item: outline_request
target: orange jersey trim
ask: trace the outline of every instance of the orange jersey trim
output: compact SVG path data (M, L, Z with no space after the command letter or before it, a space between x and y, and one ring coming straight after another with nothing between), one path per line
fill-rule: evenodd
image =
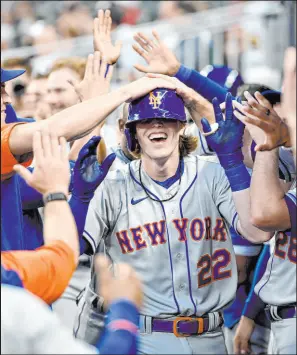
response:
M46 303L51 304L61 296L68 285L71 278L76 268L75 256L73 251L67 244L62 241L56 241L32 251L9 251L1 252L1 265L7 270L12 270L16 272L23 283L24 288L44 300Z
M30 166L32 162L32 159L29 159L28 161L21 163L18 162L16 158L11 152L9 144L9 139L12 131L15 126L20 124L24 124L26 122L15 122L17 123L8 124L4 124L1 128L1 179L2 181L6 174L11 174L13 171L13 166L16 164L20 164L26 167Z

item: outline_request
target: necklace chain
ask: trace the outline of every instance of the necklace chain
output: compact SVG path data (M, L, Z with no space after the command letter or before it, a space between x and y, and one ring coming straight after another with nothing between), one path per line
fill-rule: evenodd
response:
M180 173L179 182L178 188L175 194L169 198L164 200L155 199L152 197L150 195L145 186L143 185L141 171L142 162L140 159L139 170L139 177L140 183L146 194L151 200L156 201L161 203L162 202L166 202L171 200L176 196L180 189L181 181L181 161L180 159L179 166L179 175Z

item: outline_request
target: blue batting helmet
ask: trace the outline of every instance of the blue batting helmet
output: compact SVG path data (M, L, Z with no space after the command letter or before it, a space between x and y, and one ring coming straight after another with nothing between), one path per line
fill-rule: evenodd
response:
M245 83L244 82L241 76L238 72L237 70L234 70L226 66L218 65L208 65L200 71L200 74L204 76L209 78L230 92L234 96L236 96L236 94L238 87Z
M186 118L185 107L182 99L177 95L175 91L162 88L151 91L151 92L146 95L133 101L129 104L128 117L126 124L125 133L127 141L127 146L130 151L134 151L136 147L136 142L134 137L135 133L135 124L139 121L156 118L175 120L186 123Z
M24 69L14 70L10 70L2 69L1 67L1 83L9 81L23 74L25 71Z

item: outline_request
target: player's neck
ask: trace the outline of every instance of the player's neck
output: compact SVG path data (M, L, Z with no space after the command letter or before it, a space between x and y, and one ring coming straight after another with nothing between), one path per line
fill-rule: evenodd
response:
M162 182L175 175L179 162L179 156L178 154L174 154L169 157L160 159L152 159L148 156L146 155L142 155L141 160L142 158L142 166L145 172L153 179Z

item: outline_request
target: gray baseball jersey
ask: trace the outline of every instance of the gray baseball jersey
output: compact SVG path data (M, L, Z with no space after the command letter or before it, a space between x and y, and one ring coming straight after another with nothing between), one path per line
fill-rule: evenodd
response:
M275 236L275 241L274 250L268 262L264 275L255 287L255 291L264 302L271 305L284 305L292 303L296 303L296 234L292 233L291 231L277 232ZM291 200L296 207L296 188L291 190L286 194L286 198ZM295 211L295 217L293 214L293 218L296 218L296 209Z
M97 349L85 343L73 338L72 334L66 327L62 325L59 319L41 299L22 288L1 284L1 354L99 354Z
M228 181L222 168L219 164L200 159L197 155L184 158L184 171L180 180L167 189L154 182L142 168L142 181L154 199L166 200L175 195L171 200L162 203L149 199L141 185L139 177L139 160L134 161L121 169L110 172L97 190L88 210L84 236L92 246L94 254L103 240L106 251L114 263L126 262L133 266L140 276L144 285L144 304L141 313L150 316L163 318L178 314L202 316L207 313L223 309L234 299L237 285L237 274L235 257L227 225L237 226L238 219Z

